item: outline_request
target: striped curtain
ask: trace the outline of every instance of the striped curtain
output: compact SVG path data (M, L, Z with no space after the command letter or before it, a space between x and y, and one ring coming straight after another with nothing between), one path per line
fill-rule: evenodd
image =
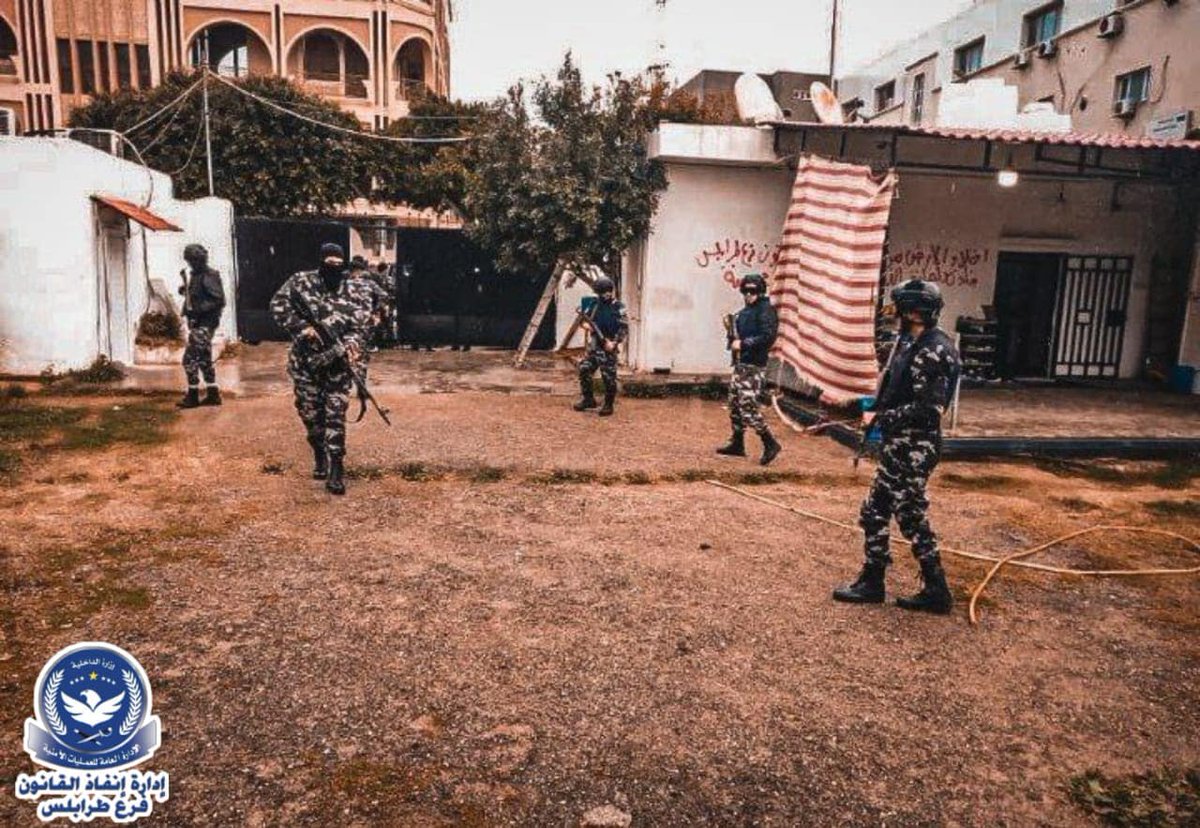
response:
M801 156L783 233L780 255L771 276L771 297L779 315L779 334L773 354L821 391L821 401L838 404L875 392L878 372L874 346L876 298L889 213L896 182L894 171L882 177L872 174L870 168L809 156Z

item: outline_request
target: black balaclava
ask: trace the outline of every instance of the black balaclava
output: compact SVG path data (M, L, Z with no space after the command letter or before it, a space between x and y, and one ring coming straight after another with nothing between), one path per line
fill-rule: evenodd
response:
M318 270L326 289L331 292L336 291L344 275L343 264L330 264L325 260L336 257L344 263L344 252L339 245L331 243L321 245L320 252L321 261Z
M183 258L193 272L198 272L204 269L207 265L208 254L206 248L199 244L189 244L184 248Z

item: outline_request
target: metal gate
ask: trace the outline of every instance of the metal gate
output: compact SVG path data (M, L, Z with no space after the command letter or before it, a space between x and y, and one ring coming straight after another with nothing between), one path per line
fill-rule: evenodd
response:
M299 271L315 269L319 263L319 247L325 243L335 243L350 251L350 227L340 222L290 219L238 218L235 222L238 267L237 306L238 328L241 338L252 343L264 340L288 340L287 334L276 326L269 313L270 300L288 277Z
M1132 276L1132 258L1119 256L1069 256L1065 256L1059 278L1055 312L1053 375L1061 377L1117 377L1119 372Z

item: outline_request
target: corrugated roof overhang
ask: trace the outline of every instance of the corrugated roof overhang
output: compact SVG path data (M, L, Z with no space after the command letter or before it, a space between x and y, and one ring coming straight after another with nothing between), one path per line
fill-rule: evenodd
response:
M95 194L92 199L119 212L132 220L153 231L160 231L183 232L181 228L145 208L123 199L112 196Z

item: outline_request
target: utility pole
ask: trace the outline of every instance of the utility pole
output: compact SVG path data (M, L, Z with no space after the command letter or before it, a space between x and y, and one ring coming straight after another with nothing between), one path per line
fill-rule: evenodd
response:
M832 10L830 32L830 58L829 69L830 87L836 96L837 91L836 66L838 31L839 11L839 0L832 0Z
M208 193L210 197L214 195L213 166L212 159L208 94L209 78L209 69L206 55L203 67L203 85L202 89L203 107L203 114L206 149Z

